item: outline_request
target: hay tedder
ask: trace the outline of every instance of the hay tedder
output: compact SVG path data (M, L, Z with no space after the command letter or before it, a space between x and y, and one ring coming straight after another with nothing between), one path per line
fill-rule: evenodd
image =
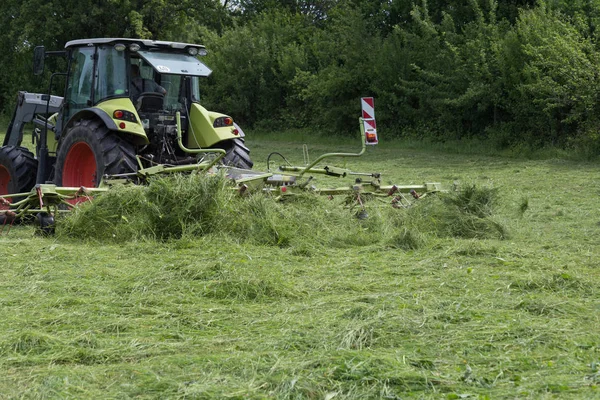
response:
M360 207L359 216L365 216L362 195L387 197L393 207L402 207L429 193L439 191L441 185L434 183L419 185L382 185L379 173L361 173L322 164L326 159L358 157L365 153L366 146L378 143L372 98L362 98L363 114L359 121L362 147L358 153L326 153L310 162L306 148L304 166L283 165L271 172L271 156L283 157L279 152L268 155L266 172L254 171L242 129L227 115L206 110L200 103L199 79L208 76L212 71L197 58L207 53L204 46L184 43L129 39L104 38L69 41L63 51L46 51L42 46L34 49L34 73L43 74L45 58L49 56L63 56L67 62L67 72L52 73L48 94L19 92L17 104L0 152L0 230L9 229L15 221L36 218L43 232L54 232L55 216L119 184L139 184L158 174L181 173L220 173L231 179L233 189L242 194L257 191L275 194L280 198L308 191L330 196L342 194L351 196ZM335 188L317 188L313 183L314 174L353 179L350 184ZM35 145L35 155L22 145L24 124L33 122L32 141ZM51 95L55 78L62 76L65 82L64 97Z

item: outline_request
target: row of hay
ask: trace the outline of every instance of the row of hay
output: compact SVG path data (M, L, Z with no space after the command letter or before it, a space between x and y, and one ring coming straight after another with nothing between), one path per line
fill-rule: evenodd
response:
M413 249L421 247L434 237L491 238L505 238L506 230L502 224L494 219L493 211L497 196L497 190L470 186L458 192L426 197L411 208L398 210L389 206L383 207L368 204L369 217L364 220L357 219L348 207L337 201L308 193L288 202L278 202L274 198L259 193L240 197L231 187L227 179L221 176L178 175L153 179L148 186L119 186L77 208L58 222L58 236L118 242L145 239L165 240L196 237L206 235L226 235L236 241L279 246L319 245L339 247L379 244L404 249Z

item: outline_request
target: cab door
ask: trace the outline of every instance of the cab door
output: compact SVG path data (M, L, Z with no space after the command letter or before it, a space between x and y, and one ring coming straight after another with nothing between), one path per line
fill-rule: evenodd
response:
M62 126L66 126L71 117L81 110L90 107L93 103L93 99L95 55L95 47L81 47L73 49L71 53L70 68L64 102L64 109L62 121Z

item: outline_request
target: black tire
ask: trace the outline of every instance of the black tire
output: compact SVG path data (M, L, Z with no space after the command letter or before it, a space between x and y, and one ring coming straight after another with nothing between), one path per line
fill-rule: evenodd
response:
M45 212L37 213L36 219L37 218L39 232L41 235L48 236L55 234L55 221L54 216L49 214Z
M245 146L243 138L238 138L226 141L218 144L214 146L226 150L226 154L223 159L223 164L234 167L244 169L250 169L253 167L253 163L251 159L249 154L250 150Z
M133 145L115 132L110 130L100 120L79 120L68 131L64 133L59 145L55 170L55 182L58 186L81 187L98 187L104 175L110 175L136 172L138 167L135 155L135 149Z
M2 146L0 149L0 195L28 192L32 190L35 185L37 170L37 162L32 152L23 147L9 146ZM20 200L15 198L12 202Z

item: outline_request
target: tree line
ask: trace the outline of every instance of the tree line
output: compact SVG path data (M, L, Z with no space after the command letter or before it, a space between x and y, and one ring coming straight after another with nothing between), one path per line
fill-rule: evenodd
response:
M91 37L133 37L205 44L210 54L202 60L215 71L202 85L202 102L209 108L230 114L243 126L277 131L286 128L302 128L324 133L354 134L362 96L375 96L378 127L387 136L425 137L436 140L452 138L482 138L499 147L521 145L579 147L597 155L600 151L600 109L599 44L600 0L202 0L4 0L0 46L0 107L6 115L12 111L17 90L47 91L48 77L34 77L31 72L33 46L42 44L57 51L69 40Z

